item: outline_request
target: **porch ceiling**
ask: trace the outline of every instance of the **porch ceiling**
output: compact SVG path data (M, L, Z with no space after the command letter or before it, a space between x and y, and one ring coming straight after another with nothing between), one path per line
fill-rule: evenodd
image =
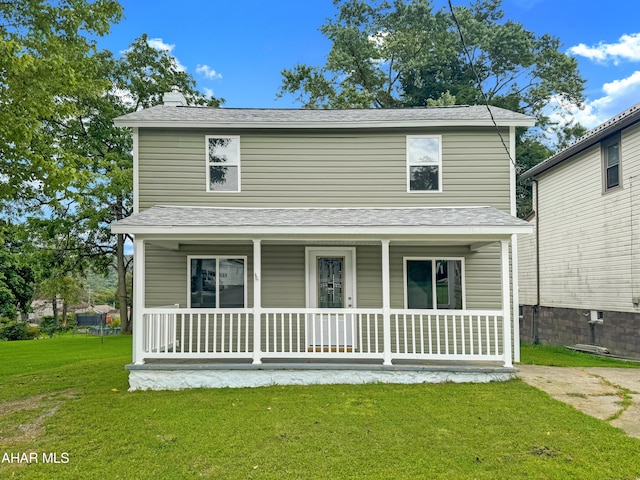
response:
M309 208L248 208L156 206L112 224L112 233L144 234L185 238L190 235L194 241L199 236L214 236L219 239L260 238L267 240L271 237L275 240L310 238L316 240L331 237L332 242L338 239L351 240L358 238L372 241L383 236L388 238L397 237L416 240L420 237L435 239L456 236L465 243L481 240L487 240L486 236L502 237L518 233L530 233L533 227L528 223L493 207L413 207L397 208L393 207Z

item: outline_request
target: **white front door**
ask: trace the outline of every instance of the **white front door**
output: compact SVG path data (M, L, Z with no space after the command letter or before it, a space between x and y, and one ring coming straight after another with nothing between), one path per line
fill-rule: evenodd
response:
M355 308L355 248L307 248L307 304L308 308L331 309ZM325 312L307 316L307 344L311 350L318 349L329 351L344 351L354 347L355 333L353 319L353 315L348 315L338 311L335 313Z

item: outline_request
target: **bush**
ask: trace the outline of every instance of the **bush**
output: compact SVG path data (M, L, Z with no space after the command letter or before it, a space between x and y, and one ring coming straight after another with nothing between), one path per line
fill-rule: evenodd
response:
M27 330L28 325L23 322L11 321L7 323L3 322L0 326L0 339L5 340L12 341L19 340L23 340L30 339L28 335Z
M40 335L40 329L38 326L34 326L28 325L26 329L27 337L29 339L34 339L39 337Z
M48 335L49 337L53 337L55 333L60 332L60 327L55 325L55 318L52 316L43 316L40 320L40 331L44 334Z

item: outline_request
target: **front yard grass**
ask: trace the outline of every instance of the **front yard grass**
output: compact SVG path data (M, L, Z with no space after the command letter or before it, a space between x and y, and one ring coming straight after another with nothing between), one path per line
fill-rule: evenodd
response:
M387 384L285 387L147 392L127 392L127 373L122 367L130 361L131 337L123 336L100 338L68 335L47 340L0 343L0 455L37 454L39 463L0 462L0 478L49 479L167 479L192 478L241 479L387 479L446 478L633 479L640 476L640 443L602 421L587 416L520 381L486 384L393 385ZM59 463L42 463L42 454L50 461L54 452Z

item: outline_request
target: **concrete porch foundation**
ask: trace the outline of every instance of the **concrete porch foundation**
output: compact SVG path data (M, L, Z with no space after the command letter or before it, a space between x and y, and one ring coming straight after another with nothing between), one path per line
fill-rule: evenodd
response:
M274 363L257 365L249 364L215 364L209 363L173 364L152 363L141 365L128 365L130 390L178 390L192 388L237 388L282 385L343 384L385 383L407 384L452 382L457 383L486 383L496 381L506 381L516 377L517 369L494 366L467 365L463 366L441 365L398 365L388 366L382 365L306 364L284 364Z

